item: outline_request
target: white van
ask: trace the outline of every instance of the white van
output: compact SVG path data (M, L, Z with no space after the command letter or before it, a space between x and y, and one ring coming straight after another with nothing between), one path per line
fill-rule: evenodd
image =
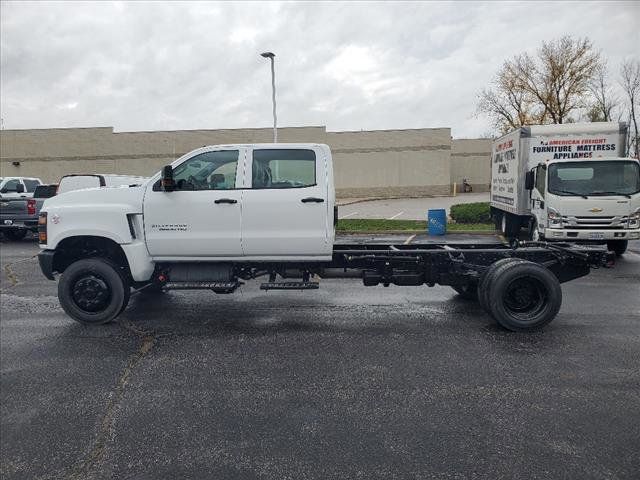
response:
M111 174L70 174L62 177L59 184L57 192L59 194L71 191L89 188L104 187L112 187L128 185L140 185L146 182L147 178L138 176L119 175Z

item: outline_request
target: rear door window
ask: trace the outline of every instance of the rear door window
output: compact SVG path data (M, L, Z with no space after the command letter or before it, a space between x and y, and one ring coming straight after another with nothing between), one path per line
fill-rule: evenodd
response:
M253 151L252 172L252 189L269 189L302 188L316 185L316 158L314 150L296 149L266 149Z

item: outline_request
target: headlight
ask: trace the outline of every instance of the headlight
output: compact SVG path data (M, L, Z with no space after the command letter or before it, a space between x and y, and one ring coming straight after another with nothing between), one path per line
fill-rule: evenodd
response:
M561 228L562 226L562 217L559 212L554 209L549 207L547 210L548 227L553 228Z
M633 229L640 228L640 208L633 213L629 216L628 227L628 228Z

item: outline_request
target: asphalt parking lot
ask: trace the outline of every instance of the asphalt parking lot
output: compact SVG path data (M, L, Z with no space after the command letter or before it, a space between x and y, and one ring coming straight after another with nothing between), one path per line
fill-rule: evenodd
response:
M88 329L67 318L57 303L55 282L47 281L38 271L34 241L1 244L0 397L0 475L3 479L174 478L302 479L307 478L456 478L616 479L637 478L640 462L640 241L616 266L563 285L564 302L558 318L542 332L518 335L498 329L477 304L459 299L449 287L364 287L352 281L322 281L319 292L263 292L253 283L231 297L190 291L133 299L117 323Z

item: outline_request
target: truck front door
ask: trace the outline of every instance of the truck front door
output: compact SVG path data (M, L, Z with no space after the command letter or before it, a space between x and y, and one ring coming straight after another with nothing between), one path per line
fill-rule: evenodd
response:
M175 191L167 192L161 190L159 181L148 186L144 201L144 217L146 241L149 252L153 257L170 258L187 258L238 257L242 255L241 240L241 214L242 192L239 188L242 182L241 175L244 156L244 149L226 150L216 150L209 148L204 148L194 152L192 156L174 167Z
M247 152L247 178L250 182L243 194L242 233L243 252L245 256L266 256L283 258L331 256L332 248L328 230L333 225L328 225L330 202L327 183L327 160L321 149L305 148L285 148L274 146L274 148L257 148Z

